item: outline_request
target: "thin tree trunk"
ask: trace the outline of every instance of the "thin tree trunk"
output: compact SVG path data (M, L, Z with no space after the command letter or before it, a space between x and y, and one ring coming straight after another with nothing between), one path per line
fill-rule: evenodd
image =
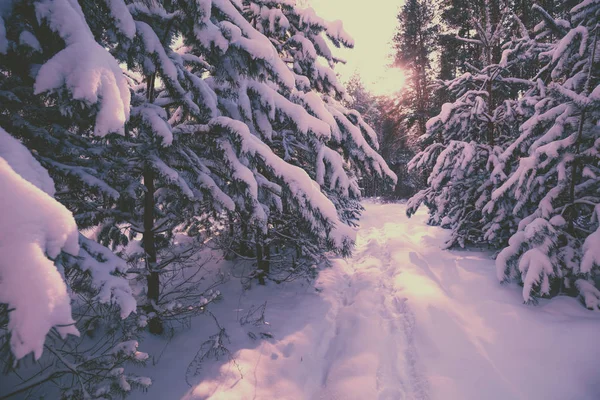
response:
M490 146L494 146L495 139L494 134L495 125L493 119L492 121L493 106L492 102L494 101L493 96L493 88L491 78L489 75L488 81L486 85L486 89L488 93L488 112L487 135L487 141Z
M576 183L575 183L578 179L578 167L577 156L579 156L580 150L580 141L586 116L586 110L584 109L581 114L579 124L578 130L576 138L575 149L575 157L572 164L571 173L571 179L569 193L570 204L574 203L575 199L575 189Z
M581 179L581 173L578 173L578 158L580 151L580 146L586 115L586 109L584 108L581 113L577 135L575 141L575 157L572 164L571 173L571 179L569 193L570 203L573 204L575 200L575 188L576 184L575 182ZM590 63L586 80L583 91L586 96L589 93L590 89L592 75L592 71L594 71L594 63L596 54L596 50L598 38L598 33L600 30L600 24L597 24L595 28L595 34L592 46L592 51L590 57ZM573 231L573 222L574 218L570 218L569 225L569 230Z
M248 227L243 218L240 219L241 227L241 241L239 250L239 254L243 256L251 256L250 247L249 249L248 242L249 238L248 231Z
M263 266L264 276L268 276L270 272L270 259L271 255L270 246L267 244L263 243L263 258L264 256L263 262Z
M255 243L256 254L257 264L258 278L259 284L264 285L266 283L265 279L267 272L268 274L267 266L265 263L263 249L261 235L258 227L257 229Z
M156 269L157 259L157 253L153 228L155 218L154 213L155 203L154 196L155 192L154 179L154 171L147 165L144 171L144 184L146 191L144 201L144 226L143 243L146 256L146 267L148 271L147 280L147 298L151 305L151 310L154 310L154 305L158 302L160 289L160 284L159 273ZM163 331L162 321L155 315L149 322L149 331L154 334L161 334Z
M487 131L487 141L489 146L494 146L494 133L495 125L493 119L492 121L494 106L493 88L492 77L492 72L488 69L488 78L486 84L486 90L488 94L487 111L488 116ZM487 49L487 59L488 67L492 64L492 49L491 47Z
M154 229L155 217L154 211L155 209L155 175L150 165L146 163L143 174L144 184L146 190L144 198L144 211L143 222L144 226L143 243L146 256L147 280L147 298L150 304L149 311L155 311L155 306L158 302L160 291L160 280L159 273L156 269L157 259L157 254ZM149 103L154 100L156 74L153 74L147 78L147 89L146 96ZM163 331L162 321L155 315L149 322L149 331L154 334L161 334Z
M147 298L151 305L151 309L155 311L154 307L158 301L160 292L160 280L159 271L156 270L157 258L157 253L155 241L155 234L154 230L155 216L154 212L155 208L155 177L154 172L148 163L144 167L144 183L146 190L144 201L144 226L143 243L146 256L146 267L148 271L147 282ZM146 98L149 103L153 103L155 97L156 72L146 78ZM162 322L157 315L149 320L149 331L154 334L161 334L164 329ZM163 42L167 40L173 20L169 20L164 33ZM164 7L170 10L171 2L165 2Z

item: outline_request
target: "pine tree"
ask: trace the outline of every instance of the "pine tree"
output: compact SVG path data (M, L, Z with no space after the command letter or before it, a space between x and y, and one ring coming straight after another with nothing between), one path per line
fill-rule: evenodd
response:
M358 114L345 109L338 103L344 93L331 69L317 62L317 53L333 65L336 61L319 33L325 33L337 45L352 43L339 25L326 23L310 9L302 9L285 2L231 4L226 1L198 4L172 2L136 3L126 12L90 12L91 16L110 15L113 21L96 21L97 26L115 26L104 43L116 57L129 64L128 76L134 94L129 134L118 154L136 153L129 165L131 171L148 171L133 178L132 185L144 175L144 182L155 183L144 191L152 201L151 190L162 194L155 204L145 203L141 212L124 219L130 229L144 233L145 248L152 249L159 240L164 251L171 252L170 229L154 236L157 221L170 220L169 225L193 227L200 223L198 215L206 215L205 224L219 220L229 234L228 250L243 256L257 257L258 277L263 282L268 269L271 248L293 247L297 256L319 259L324 250L331 249L347 255L351 247L351 233L344 225L355 221L360 211L356 171L378 174L384 179L394 179L383 160L369 146L377 144L374 133ZM149 313L158 300L160 271L150 271L147 291ZM146 252L147 265L165 265L159 260L161 250ZM322 192L313 190L315 180L324 187Z
M506 10L502 13L504 17L494 21L493 16L501 14L489 6L483 16L473 21L477 34L471 38L457 37L457 39L480 47L479 67L470 63L471 71L445 83L448 93L456 97L455 102L443 104L440 114L427 122L427 134L420 139L428 146L409 163L409 169L428 170L428 186L409 201L408 215L413 214L423 201L430 209L430 222L454 230L447 246L464 246L469 243L501 243L516 223L510 214L497 214L491 220L482 214L482 208L490 198L492 191L499 186L499 179L493 176L502 148L515 138L518 124L527 116L528 110L518 105L517 94L531 85L518 67L531 52L532 45L527 32L516 16ZM515 33L519 39L510 39L508 28L511 21L518 27ZM502 46L504 51L494 58Z
M403 97L410 98L409 102L412 106L412 114L408 117L410 122L415 124L417 136L423 136L426 132L426 121L429 119L432 105L431 98L432 84L431 56L434 50L437 27L433 22L434 15L432 4L427 0L407 0L398 16L399 30L393 39L396 53L395 62L407 73L410 84L404 90Z
M240 191L231 195L237 202L236 212L231 219L238 227L231 234L244 245L239 250L258 258L259 276L263 276L269 261L263 260L272 247L281 248L290 245L299 257L318 258L327 248L347 255L351 248L352 236L346 225L356 220L360 211L359 199L360 193L356 180L358 171L392 180L393 176L381 158L370 146L377 146L375 134L358 114L344 108L339 102L345 95L331 68L337 62L320 34L324 33L336 45L351 45L351 41L338 24L330 24L315 15L313 9L296 7L287 2L262 4L247 2L241 7L248 22L239 18L237 8L220 4L215 7L238 27L229 27L230 45L221 57L215 60L215 76L208 79L217 96L222 117L215 119L211 126L222 133L216 141L216 147L222 149L225 163L215 164L212 169L220 167L219 176L243 176L239 171L255 177L230 188ZM266 63L264 55L274 51L277 58ZM318 59L318 55L328 60L331 66L323 66ZM248 46L245 36L256 39L255 46ZM314 191L315 181L323 191ZM240 65L240 60L253 60Z
M47 172L18 141L0 127L0 164L2 168L2 209L11 209L12 216L5 215L2 219L2 244L0 248L2 276L0 301L12 311L3 310L3 317L8 317L8 326L2 326L10 335L10 348L18 360L33 351L38 360L42 354L45 337L54 325L63 338L70 334L79 335L71 315L71 304L63 278L52 259L56 258L62 250L76 256L79 252L78 235L75 222L68 211L52 198L54 185ZM37 299L28 299L24 292L37 291ZM23 291L24 286L30 290ZM56 305L51 307L53 300ZM2 339L7 339L3 333Z
M503 281L515 279L523 284L523 297L526 302L534 301L537 297L565 293L579 293L587 308L598 308L600 295L594 281L600 266L598 255L598 178L599 156L598 105L600 89L598 71L598 16L600 2L581 2L571 9L566 20L552 17L547 11L537 5L533 8L542 20L536 27L536 38L542 43L548 38L552 38L539 55L541 67L536 80L536 85L523 99L533 110L531 117L520 126L520 135L499 157L506 174L500 187L494 193L485 210L491 213L498 209L498 202L512 196L516 201L513 211L524 216L506 248L500 252L496 261L499 279Z
M150 317L149 328L152 333L162 333L164 320L172 311L165 309L166 289L161 286L161 275L170 274L173 253L182 254L190 249L175 247L173 240L176 226L193 224L205 210L199 210L199 205L207 201L214 207L232 207L232 202L207 175L205 162L188 149L200 139L178 128L184 118L202 121L216 114L214 95L207 85L188 70L185 55L177 53L171 46L179 35L191 35L189 20L176 25L176 4L166 3L166 10L160 2L149 4L137 3L120 13L115 10L115 2L110 2L111 12L104 12L100 15L123 21L122 25L112 24L115 28L113 34L108 36L108 45L112 45L114 55L128 63L128 79L132 93L132 116L127 126L128 134L125 140L117 141L115 154L123 156L128 167L133 174L123 190L130 193L125 219L126 225L115 226L115 221L110 225L134 234L140 233L144 252L138 260L143 263L147 298L144 308ZM203 10L191 7L186 10L186 17L192 19L202 14ZM181 309L200 310L199 303L193 305L179 302ZM204 67L200 60L190 57L192 65L199 69ZM198 298L203 294L199 293L193 298Z
M377 105L379 109L380 117L378 122L374 127L378 133L382 155L398 177L398 182L392 196L398 199L406 199L415 194L417 190L423 187L423 181L421 172L409 171L407 165L419 149L418 138L414 136L409 116L411 112L410 98L401 96L394 98L378 97Z
M42 267L41 260L48 256L39 277L52 276L57 295L62 293L61 307L55 307L70 318L57 321L50 315L41 315L52 302L43 300L47 282L37 281L33 272L26 283L12 282L17 288L29 284L37 286L31 293L39 293L40 304L32 308L14 298L2 298L2 343L12 343L12 356L7 346L2 346L6 367L11 370L25 366L17 375L24 381L13 388L2 388L16 393L32 393L40 385L53 381L65 398L78 398L94 393L126 393L133 387L148 387L149 380L124 373L123 366L129 361L143 361L147 355L137 351L136 333L137 321L130 314L136 310L136 302L125 276L128 266L104 247L78 233L76 229L93 225L99 216L110 217L119 194L105 180L109 167L103 160L102 141L113 133L122 135L129 112L129 90L116 60L96 42L78 3L60 1L14 2L3 8L0 50L5 54L0 59L0 125L9 130L10 135L2 130L2 155L18 176L6 169L1 176L18 183L23 195L19 203L3 208L3 222L11 215L36 220L36 210L47 213L34 222L41 224L54 220L47 233L69 228L69 242L62 246L59 239L34 234L40 241L31 255L40 254L40 260L24 259L22 263L9 261L17 246L7 246L0 254L0 262L11 270L11 275L18 277L19 268ZM55 333L45 334L54 324L65 325L56 329L63 333L85 333L80 337L62 338ZM32 318L38 317L38 328L16 322L24 312ZM54 178L53 183L44 168L34 160L15 137L28 147ZM26 355L33 350L37 364L28 367ZM35 167L37 178L22 168L25 163ZM36 225L17 220L18 229L28 229ZM69 384L69 377L79 382L75 387ZM52 199L53 194L69 211ZM27 335L36 335L34 344ZM42 190L34 189L25 179ZM4 233L16 228L3 228ZM21 327L27 332L14 332Z
M356 71L345 84L345 88L350 100L346 101L344 105L348 108L358 111L368 125L369 124L377 133L378 131L377 126L380 115L380 108L378 103L379 99L365 87L361 77Z
M338 22L330 23L318 17L311 8L298 7L289 1L142 1L16 1L3 11L0 50L8 55L0 60L0 93L5 100L0 106L0 123L26 146L56 181L56 198L71 211L79 229L86 229L91 238L79 237L80 253L59 255L68 287L85 299L72 310L82 313L80 331L104 333L101 355L90 359L68 346L53 354L96 376L72 391L62 391L65 397L107 396L149 383L142 379L123 375L120 364L144 358L136 349L134 328L149 325L151 333L161 333L164 324L183 310L196 312L217 296L186 292L186 301L179 302L170 291L168 280L194 260L199 244L228 232L235 249L243 248L256 259L258 281L273 277L270 265L273 251L279 251L282 270L290 262L307 269L328 250L347 256L353 248L353 226L361 212L359 179L370 175L392 184L396 178L376 151L377 135L357 112L340 104L346 95L332 68L337 62L328 45L352 47L352 41ZM136 308L128 283L120 276L127 271L145 281L145 300L141 301L137 319L123 319ZM86 306L102 310L100 316L87 312ZM116 319L111 305L122 307ZM129 243L140 240L142 251ZM130 268L116 254L126 257Z
M536 25L533 37L526 27L534 25L530 18L523 22L514 13L522 13L522 4L484 12L482 22L473 21L477 35L460 39L485 49L476 61L467 65L471 72L451 81L447 88L459 96L457 102L445 104L440 114L429 121L427 140L433 141L436 134L440 137L410 163L413 168L430 167L429 187L414 197L409 205L409 214L423 201L431 208L431 221L453 229L450 245L485 242L504 248L497 257L498 278L502 281L516 280L523 285L523 297L526 302L535 302L538 297L562 293L579 295L588 308L597 308L600 293L595 285L599 259L594 244L597 240L597 175L594 171L598 168L596 97L598 83L597 68L597 2L584 2L571 8L550 4L556 13L555 17L538 5L533 7L541 22ZM502 22L502 14L512 19Z

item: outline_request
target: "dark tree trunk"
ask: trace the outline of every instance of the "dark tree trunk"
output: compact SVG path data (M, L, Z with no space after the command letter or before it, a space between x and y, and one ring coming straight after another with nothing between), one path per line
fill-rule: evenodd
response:
M144 226L143 243L146 256L146 267L148 271L147 280L147 297L151 305L149 309L154 311L154 304L158 303L160 288L160 284L159 273L156 269L157 259L157 253L153 228L154 228L154 215L155 203L154 196L155 192L154 179L154 173L150 167L146 166L144 172L144 184L146 191L144 199ZM162 321L156 316L149 320L149 329L152 334L161 334L163 331Z
M241 241L239 249L239 254L242 256L252 256L252 254L249 246L248 245L249 240L248 225L244 222L244 218L240 218L241 230Z
M257 273L259 284L264 285L266 284L265 277L265 268L264 261L263 248L260 239L260 235L258 231L257 231L255 244L257 264Z
M494 105L495 100L493 96L493 91L492 72L488 70L488 78L486 84L486 90L488 94L487 111L488 115L487 132L487 141L489 146L494 146L494 132L495 126L494 122L491 118L493 117ZM493 48L486 48L487 56L487 66L489 67L492 63L492 56Z
M155 175L150 165L146 164L143 172L144 184L146 190L144 200L144 218L143 222L144 226L143 243L146 256L147 280L147 297L149 304L148 311L154 311L154 305L158 302L160 290L160 282L159 273L156 269L157 259L157 254L154 229L155 216L154 212L155 208ZM146 95L148 102L153 102L155 94L155 83L156 75L153 74L147 78L147 91ZM162 321L155 315L149 322L149 331L154 334L161 334L163 331Z
M488 115L489 119L487 125L487 141L490 146L494 146L494 133L495 125L492 119L491 119L494 108L493 101L494 101L493 94L493 89L492 85L491 76L490 76L486 85L486 89L488 93Z
M263 258L264 256L263 263L263 270L265 275L268 275L270 272L270 261L271 253L270 246L267 244L263 244Z
M266 277L268 276L271 268L269 257L271 256L271 252L268 245L265 245L259 228L256 228L256 236L255 240L256 254L256 266L258 273L258 283L264 286Z
M255 244L258 276L259 284L265 285L266 281L266 278L270 272L270 250L268 245L265 245L259 227L256 231Z

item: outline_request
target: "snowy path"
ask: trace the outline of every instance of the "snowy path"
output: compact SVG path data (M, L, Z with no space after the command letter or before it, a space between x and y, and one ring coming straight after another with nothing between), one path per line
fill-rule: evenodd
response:
M332 313L336 333L330 340L324 359L321 387L313 398L328 399L428 399L427 388L417 365L413 340L414 328L414 317L394 282L400 270L392 256L384 230L364 225L358 236L355 257L348 261L338 261L336 267L343 271L346 287L337 291L338 301ZM334 275L334 282L327 282L335 286L338 277ZM396 251L394 257L402 254ZM403 250L404 255L408 254L408 250Z
M496 281L492 261L484 253L440 251L447 234L441 229L425 225L426 216L422 212L408 221L404 205L367 203L357 240L355 256L349 260L335 260L333 268L322 271L317 282L318 292L308 286L254 288L239 299L234 296L218 305L217 315L231 315L231 321L224 323L233 340L231 344L239 369L231 363L219 362L205 368L191 389L181 380L207 325L206 320L175 340L153 375L156 384L150 393L160 399L308 399L323 400L420 399L461 400L498 399L591 400L600 398L600 346L598 342L600 314L587 311L570 298L557 298L534 307L522 305L518 287L502 287ZM268 298L267 316L274 340L252 341L247 336L249 329L258 334L259 328L241 327L235 317L240 309L261 303Z

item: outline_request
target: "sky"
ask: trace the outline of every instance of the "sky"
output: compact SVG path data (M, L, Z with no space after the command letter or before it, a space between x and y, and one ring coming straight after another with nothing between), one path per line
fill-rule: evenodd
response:
M400 90L404 82L404 75L400 69L386 67L391 63L393 50L391 42L397 27L397 15L403 0L308 0L309 5L313 7L319 16L329 21L338 20L343 21L344 29L355 39L355 48L348 50L338 50L336 54L347 60L347 65L338 64L334 70L340 74L342 81L346 81L355 71L360 74L366 87L376 94L381 95L388 95Z

